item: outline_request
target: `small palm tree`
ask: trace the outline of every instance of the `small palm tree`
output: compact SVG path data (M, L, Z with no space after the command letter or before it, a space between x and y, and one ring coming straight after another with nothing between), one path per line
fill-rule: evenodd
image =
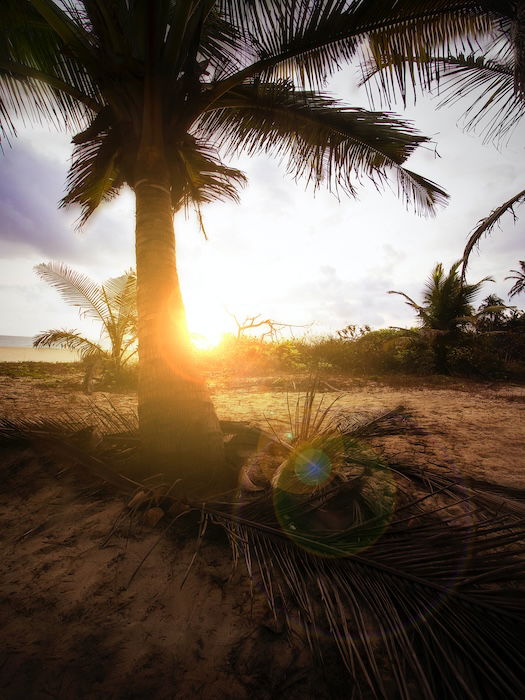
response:
M462 261L454 263L446 275L441 262L435 266L423 292L423 305L419 304L403 292L391 290L387 293L402 295L405 299L407 304L416 311L422 328L432 339L434 346L436 369L441 372L447 372L447 346L451 341L455 340L462 329L468 324L475 324L478 316L474 311L472 302L485 282L494 281L492 277L486 277L474 284L466 284L463 280L459 271ZM486 314L500 310L506 307L496 306L485 307L480 313Z
M478 320L475 325L478 332L492 332L502 330L508 320L506 313L507 310L514 311L514 307L505 306L504 300L495 294L490 294L484 299L483 299L477 310L476 317Z
M508 276L504 279L512 279L516 280L516 281L509 292L509 299L525 291L525 261L519 261L520 266L521 270L512 270L510 271L516 274Z
M406 303L416 310L423 328L447 333L455 333L471 320L475 315L472 305L473 300L485 282L494 281L492 277L487 276L475 284L465 284L462 280L459 271L462 261L457 261L450 269L446 275L442 263L436 265L427 283L423 293L423 305L418 304L403 292L391 290L387 293L400 295L407 299ZM491 312L494 307L487 307L483 313Z
M100 322L101 330L99 342L90 340L77 330L53 329L42 332L35 337L33 343L33 347L61 347L76 351L86 362L86 373L83 386L88 390L95 365L103 361L109 363L111 373L117 382L121 378L122 370L137 353L136 274L131 270L116 278L110 279L100 285L78 272L61 263L43 263L35 267L37 274L45 281L58 290L64 300L69 304L79 308L80 315Z

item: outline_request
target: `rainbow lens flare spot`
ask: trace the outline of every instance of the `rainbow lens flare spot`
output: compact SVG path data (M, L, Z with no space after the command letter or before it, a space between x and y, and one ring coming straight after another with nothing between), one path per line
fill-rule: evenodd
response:
M317 487L325 483L331 477L331 461L327 455L323 451L313 448L307 448L299 453L295 460L293 469L296 476L300 482L308 486Z

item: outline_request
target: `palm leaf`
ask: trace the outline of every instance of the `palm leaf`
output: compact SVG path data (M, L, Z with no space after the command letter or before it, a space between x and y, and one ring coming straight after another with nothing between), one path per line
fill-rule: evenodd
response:
M92 214L103 201L108 201L117 196L124 182L122 170L118 163L121 152L120 133L116 128L109 128L89 138L89 129L77 138L67 182L68 191L61 202L61 207L77 203L81 208L81 215L78 222L78 226L83 226ZM96 130L92 123L91 127Z
M305 449L323 449L333 465L341 459L346 476L323 487L310 483L310 488L293 486L302 475L295 466L287 479L277 478L274 490L242 502L233 512L212 504L203 507L211 519L225 527L236 557L242 557L255 584L263 591L274 614L296 630L298 622L313 649L321 658L330 638L351 678L348 691L378 698L413 698L415 686L419 697L430 700L447 697L492 698L501 694L516 699L521 696L521 658L515 657L515 647L523 631L525 607L518 590L525 583L523 508L502 515L502 498L466 489L450 477L382 462L349 434L341 434L338 440L330 433L315 437ZM407 478L418 486L416 493L406 486ZM389 490L394 482L398 491L394 501ZM294 466L294 454L287 462Z
M394 427L392 411L361 422L335 438L333 431L313 438L317 447L326 447L338 466L338 477L306 494L277 501L275 490L237 500L235 504L215 503L199 504L204 530L208 519L221 525L229 536L234 556L243 560L255 584L263 591L275 616L283 620L294 634L301 632L320 659L334 647L348 675L348 696L433 700L464 697L479 700L503 697L518 700L522 695L522 670L525 659L521 643L525 613L522 591L525 575L523 518L511 510L505 511L505 492L490 500L491 485L479 484L483 489L467 488L446 472L386 463L355 437L357 431L374 435L383 423L389 432ZM23 441L57 451L129 494L139 485L118 475L118 465L136 450L136 419L94 408L88 419L66 416L60 421L0 421L0 441ZM323 512L350 519L346 526L320 521ZM173 499L167 496L160 500L169 509ZM395 499L387 490L395 483Z
M517 218L513 208L522 203L525 199L525 190L522 190L516 195L496 208L485 218L479 221L475 229L470 235L464 250L463 257L462 276L464 277L468 263L469 257L476 245L478 245L480 240L483 235L488 235L504 214L511 212L515 222Z
M433 57L422 62L427 72L420 75L421 88L435 93L442 97L437 107L451 106L470 99L470 105L466 108L463 117L467 131L481 126L485 142L497 138L509 137L515 127L525 113L525 104L520 94L514 91L514 74L510 62L503 63L475 53L467 55L460 54L456 56ZM380 95L384 94L381 74L396 67L403 62L407 65L410 60L406 57L398 57L390 63L384 62L364 65L362 83L366 85L373 102L373 94L368 83L374 77L380 85ZM390 95L386 102L392 101ZM407 95L403 95L404 103Z
M399 191L407 203L411 203L418 212L433 213L437 204L443 204L447 195L435 184L400 166L416 147L427 141L408 124L390 115L343 107L337 100L318 93L295 90L289 82L271 84L256 83L239 86L213 104L197 123L197 133L207 140L212 138L230 155L243 151L251 155L262 152L274 154L287 162L288 171L295 177L304 177L318 187L324 181L333 192L341 188L348 193L355 194L355 182L364 176L370 179L378 186L385 183L385 170L391 170L396 178Z
M525 114L525 103L522 95L515 91L514 74L511 63L502 63L472 54L467 56L449 56L443 62L443 76L440 81L439 92L443 98L438 106L453 105L467 98L472 94L473 100L463 115L468 131L481 125L484 142L497 138L510 137L513 130Z
M136 273L131 269L123 275L106 281L102 286L102 293L108 308L110 320L105 328L111 340L112 354L122 359L125 353L136 340L137 318L136 289Z
M525 291L525 261L519 261L521 270L510 270L516 274L505 277L506 280L511 279L517 280L516 281L509 292L509 299Z
M202 27L199 50L199 59L209 72L211 81L217 81L240 70L245 49L239 30L221 14L216 6L210 10Z
M195 207L200 216L200 205L220 199L231 199L235 201L239 200L238 189L246 184L246 178L240 170L223 164L216 155L216 149L212 147L203 140L198 140L188 134L184 139L174 144L170 152L170 174L172 182L172 200L174 209L191 206Z
M485 74L481 81L486 83L502 63L506 66L505 74L512 73L511 89L519 101L525 82L522 27L523 19L517 6L510 2L489 3L485 5L473 2L459 3L412 3L408 1L395 4L400 14L405 14L405 20L388 32L381 27L378 40L375 33L371 32L368 46L365 50L365 80L375 74L380 95L390 104L399 94L406 103L407 87L428 89L443 69L443 61L459 55L460 72L472 67L463 57L479 50L480 45L490 45L494 50L493 62L484 60L476 67ZM505 78L495 80L493 96L496 100L501 98L501 84L507 85ZM471 90L456 71L455 76L467 90ZM513 102L509 95L509 100L503 98L508 107ZM425 18L425 8L429 12ZM363 3L372 6L372 2Z
M78 331L65 329L61 330L52 329L41 333L36 336L33 341L33 347L57 347L64 348L78 352L83 359L103 357L107 357L107 352L99 345L81 335Z
M87 73L84 66L69 52L64 51L64 43L29 1L5 0L0 7L0 128L6 133L15 131L12 117L19 117L39 122L44 118L55 124L64 125L68 128L81 128L85 126L91 112L101 108L100 95L96 84Z
M478 37L486 34L494 21L477 3L464 2L459 9L457 2L442 0L422 3L408 0L380 3L364 0L349 3L345 0L314 0L310 2L284 3L279 0L267 0L263 3L256 3L249 0L223 0L218 4L226 18L238 27L251 52L252 64L226 80L223 90L257 75L265 79L293 78L303 85L321 87L332 73L362 50L362 38L369 37L375 52L408 54L402 48L420 47L422 34L433 46L463 46L462 37L469 35Z
M81 315L101 321L105 325L108 319L108 309L99 285L81 273L74 271L65 264L56 262L38 264L34 269L40 277L49 284L57 289L61 296L67 303L78 307Z
M403 292L393 290L389 290L387 294L396 294L401 296L406 299L405 303L414 309L421 318L424 323L427 318L428 314L427 315L427 310L423 307L419 305L411 298Z

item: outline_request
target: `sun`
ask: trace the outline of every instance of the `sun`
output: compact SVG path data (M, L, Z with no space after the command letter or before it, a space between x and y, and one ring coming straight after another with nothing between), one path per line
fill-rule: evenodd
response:
M207 332L206 334L195 332L191 332L191 339L193 346L199 350L203 350L206 351L211 350L218 346L222 339L224 332L216 331L218 332Z
M229 324L232 321L222 313L218 313L212 304L194 304L187 309L187 314L191 340L194 347L199 350L208 351L213 349L220 344L225 334L230 331Z

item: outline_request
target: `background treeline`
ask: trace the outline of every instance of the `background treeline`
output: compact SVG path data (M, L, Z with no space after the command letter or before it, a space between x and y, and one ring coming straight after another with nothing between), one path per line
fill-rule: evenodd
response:
M436 335L421 328L401 329L390 328L375 330L365 327L349 326L335 334L317 338L270 341L249 337L226 336L219 347L209 351L199 351L201 368L206 371L222 371L243 375L278 372L300 372L316 369L346 373L353 376L368 376L394 374L406 374L425 375L438 373L472 377L525 379L525 311L508 309L485 316L475 325L467 324L465 328L450 337ZM436 356L436 342L441 339L445 360L445 368L439 366L441 358Z

